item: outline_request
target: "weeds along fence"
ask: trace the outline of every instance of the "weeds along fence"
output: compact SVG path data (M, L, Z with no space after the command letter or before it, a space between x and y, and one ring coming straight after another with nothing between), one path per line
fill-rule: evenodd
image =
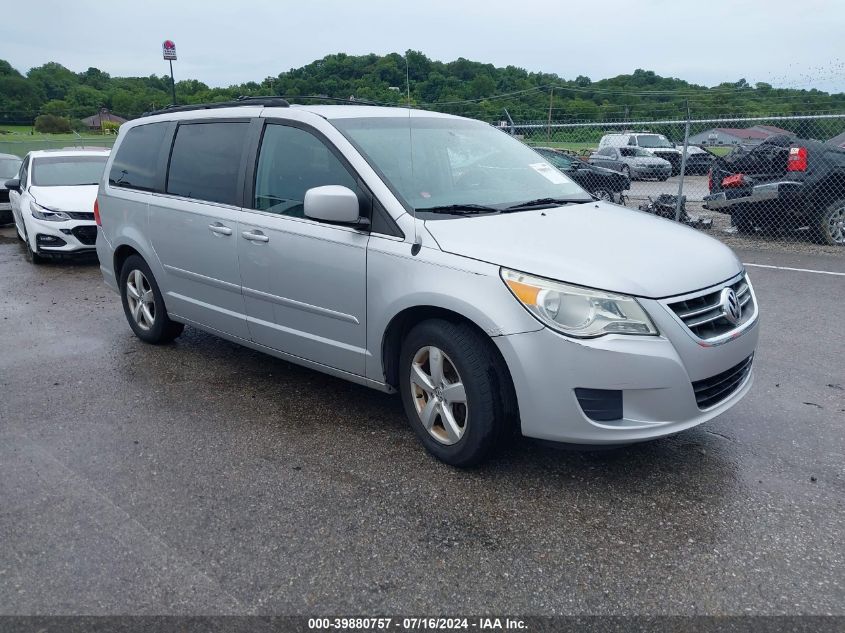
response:
M788 242L791 248L845 254L845 112L786 116L592 121L496 121L494 125L534 146L553 164L592 192L632 208L647 210L716 234L718 238L741 245L746 242ZM594 168L601 168L625 176L623 189L608 191L608 173Z

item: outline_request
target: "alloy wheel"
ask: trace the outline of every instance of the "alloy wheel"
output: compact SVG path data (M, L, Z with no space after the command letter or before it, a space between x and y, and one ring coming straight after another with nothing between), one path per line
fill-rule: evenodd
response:
M594 196L600 200L611 202L613 202L613 196L611 192L605 189L598 189L593 192Z
M833 210L828 219L828 228L829 234L833 242L837 244L845 244L845 205Z
M439 348L432 346L426 346L417 351L411 363L410 382L411 393L416 411L423 426L434 439L444 445L456 444L464 435L467 429L468 413L466 393L463 382L452 360Z
M140 270L136 269L130 272L126 281L126 295L130 313L133 319L140 328L144 330L149 330L154 325L155 319L155 307L154 294L149 282Z

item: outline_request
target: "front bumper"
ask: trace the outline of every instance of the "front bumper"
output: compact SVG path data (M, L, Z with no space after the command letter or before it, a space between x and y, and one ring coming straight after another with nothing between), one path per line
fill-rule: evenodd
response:
M670 166L636 166L631 168L631 173L632 177L643 178L667 178L671 176L672 170Z
M626 444L673 434L710 420L731 408L748 392L753 381L753 370L728 397L705 410L698 407L692 383L713 377L741 363L754 353L758 338L758 320L726 344L705 347L656 300L640 300L662 334L654 337L642 337L613 335L587 340L569 339L548 329L494 338L511 372L518 401L523 435L556 442L595 445ZM623 412L621 419L601 422L591 419L583 412L574 389L622 390Z
M30 216L27 220L27 232L32 246L42 255L70 255L95 252L96 231L97 231L95 222L84 220L70 220L62 222L43 221ZM55 240L61 240L57 244Z

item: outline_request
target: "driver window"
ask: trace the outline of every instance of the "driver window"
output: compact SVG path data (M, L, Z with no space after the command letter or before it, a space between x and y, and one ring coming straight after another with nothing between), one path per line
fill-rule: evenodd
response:
M253 208L268 212L302 218L304 214L303 203L306 191L310 188L327 185L343 185L360 195L356 180L326 145L312 133L298 128L275 124L267 124L260 150L256 172Z

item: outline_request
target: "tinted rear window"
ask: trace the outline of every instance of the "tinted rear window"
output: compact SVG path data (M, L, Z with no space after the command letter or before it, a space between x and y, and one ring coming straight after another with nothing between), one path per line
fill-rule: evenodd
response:
M168 123L164 122L138 126L130 129L125 139L120 144L110 170L109 181L110 185L149 191L156 190L156 179L161 146L167 131Z
M238 193L238 176L248 128L248 122L234 122L185 124L179 126L172 150L167 185L167 193L203 200L239 206L241 202Z

